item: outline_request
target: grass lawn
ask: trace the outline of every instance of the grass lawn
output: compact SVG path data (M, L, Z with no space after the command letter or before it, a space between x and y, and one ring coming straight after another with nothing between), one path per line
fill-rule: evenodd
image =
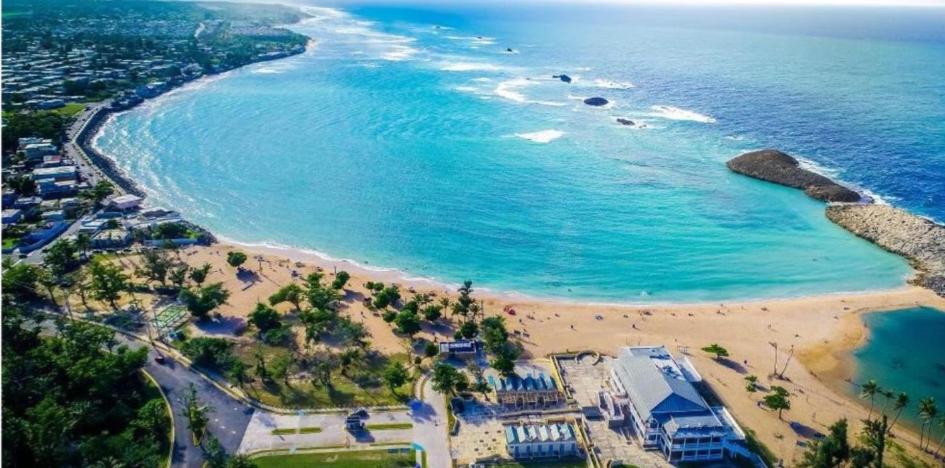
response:
M64 117L71 117L79 113L86 108L88 104L84 103L68 103L63 107L52 111Z
M20 239L17 237L12 237L4 236L2 243L2 245L3 249L7 249L16 246Z
M298 433L305 434L319 433L323 430L319 427L303 427L299 429L297 428L278 428L273 430L272 433L274 435L289 435Z
M412 381L398 388L395 395L388 389L382 378L383 371L392 359L407 364L407 354L397 354L391 356L373 355L342 373L340 369L333 372L331 388L305 380L290 380L288 384L280 379L266 385L257 379L244 387L249 395L266 404L280 407L311 408L373 406L381 406L402 404L409 399L412 391ZM290 354L289 348L257 344L236 346L233 351L251 370L256 363L255 353L257 349L261 351L267 362L273 362L276 358Z
M286 454L263 456L252 460L258 468L287 468L321 466L344 468L383 468L414 467L416 458L415 451L411 449L405 452L394 449L390 450L351 451L297 454Z
M377 424L367 424L366 427L368 431L375 430L390 430L413 429L413 423L379 423Z

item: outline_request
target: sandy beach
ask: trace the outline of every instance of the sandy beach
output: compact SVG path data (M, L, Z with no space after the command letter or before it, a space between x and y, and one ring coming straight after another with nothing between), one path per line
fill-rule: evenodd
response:
M677 353L686 353L743 426L754 431L765 444L787 462L800 455L799 437L787 422L794 421L822 433L836 419L847 416L855 431L867 408L843 392L844 380L854 374L849 355L868 335L860 316L867 312L898 309L922 305L945 310L945 300L924 288L905 287L888 291L711 304L645 305L585 304L502 295L489 292L478 292L474 295L483 301L487 315L504 315L509 326L520 339L529 357L585 349L613 355L621 345L664 344ZM360 301L366 293L365 281L397 282L407 298L410 290L438 295L453 295L450 287L426 281L401 279L396 272L371 271L343 261L332 261L306 252L220 243L209 247L188 248L180 254L189 265L212 264L209 282L222 281L233 295L219 312L231 323L237 323L251 311L257 301L264 301L277 289L320 267L329 278L338 269L351 273L342 312L365 324L372 334L374 347L385 352L402 352L407 345L378 314L367 309ZM758 404L769 385L780 385L792 391L792 409L784 413L784 420ZM237 249L250 255L245 267L255 272L253 280L239 279L225 260L226 252ZM731 352L730 360L721 364L699 349L711 343L719 343ZM795 350L781 381L769 376L775 372L772 342L780 347L779 373L792 346ZM453 334L447 325L433 329L425 327L420 337L447 339ZM761 389L753 394L746 391L744 377L750 374L758 376ZM910 440L918 437L901 429L895 431L898 438ZM292 306L283 303L279 308L287 313ZM515 310L514 316L502 311L508 306Z

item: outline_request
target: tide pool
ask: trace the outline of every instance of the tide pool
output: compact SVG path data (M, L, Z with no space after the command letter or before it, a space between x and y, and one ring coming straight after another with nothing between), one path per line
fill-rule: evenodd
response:
M853 353L856 366L856 375L854 381L859 384L873 378L884 389L907 393L912 401L903 412L902 419L917 429L921 423L918 414L918 403L922 398L934 397L941 413L945 400L945 355L942 351L942 341L945 336L945 313L930 308L915 308L898 311L870 313L863 318L870 331L869 341ZM941 434L941 428L935 425L933 434ZM850 389L852 395L857 395L858 389L854 387ZM878 398L877 405L884 404L884 399ZM938 436L932 440L938 441Z
M188 218L231 240L318 250L332 256L453 283L469 278L480 286L547 297L628 302L686 302L801 295L898 287L910 271L905 261L843 231L823 217L823 205L796 191L728 173L724 161L745 151L774 145L908 208L939 217L945 142L932 136L943 129L945 65L935 60L944 51L940 37L901 40L887 37L831 37L795 30L760 32L729 18L725 24L700 24L696 13L669 27L663 10L574 10L529 6L442 10L357 6L346 10L311 8L313 18L291 27L314 38L318 44L303 56L254 65L180 89L115 118L103 130L95 144L145 187L151 204L177 208ZM892 137L922 150L885 153ZM925 100L895 87L902 80L926 90ZM598 109L581 102L592 95L611 101ZM751 10L771 22L779 13ZM861 88L864 73L878 85ZM884 121L907 107L912 114ZM564 73L572 83L552 77Z

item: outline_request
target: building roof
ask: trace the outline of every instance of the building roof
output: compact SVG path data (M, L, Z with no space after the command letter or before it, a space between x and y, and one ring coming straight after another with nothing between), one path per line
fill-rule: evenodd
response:
M524 377L514 375L508 378L499 378L497 383L491 376L487 379L490 385L498 392L540 390L538 391L554 390L558 390L554 380L541 372L536 376L529 374Z
M697 413L710 411L709 407L693 385L688 381L679 366L666 349L661 347L623 348L614 365L614 372L627 393L634 406L643 419L648 419L655 414Z
M439 349L441 353L472 353L477 351L480 343L476 340L457 340L459 341L447 342L439 342Z
M533 442L566 441L575 439L574 431L572 427L569 423L550 423L548 424L512 424L505 427L506 440L508 444Z
M710 413L701 415L675 416L671 417L664 425L665 430L672 436L680 435L691 436L716 436L723 437L728 433L724 425L714 413Z

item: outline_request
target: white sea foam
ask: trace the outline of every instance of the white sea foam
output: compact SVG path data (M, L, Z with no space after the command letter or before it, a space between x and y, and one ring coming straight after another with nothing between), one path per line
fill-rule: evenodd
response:
M472 44L479 45L493 45L496 43L496 39L491 37L481 36L469 36L447 35L445 38L456 41L463 41L468 42Z
M693 111L666 105L656 105L651 106L651 110L656 111L652 115L666 119L684 121L692 121L704 123L716 123L716 118Z
M551 129L527 133L516 133L514 136L537 143L548 143L557 139L564 135L563 131Z
M495 72L506 70L506 67L490 63L482 62L442 62L438 68L443 71L458 72L482 71Z
M520 103L525 103L559 107L566 104L562 102L539 100L529 100L525 95L520 92L521 88L535 84L538 82L522 77L516 78L500 82L494 90L494 94L505 99Z
M594 87L606 89L629 89L635 87L632 83L625 81L615 81L604 79L595 79L592 83Z
M482 91L478 88L470 86L455 86L453 89L458 91L470 93L474 93L478 94Z

